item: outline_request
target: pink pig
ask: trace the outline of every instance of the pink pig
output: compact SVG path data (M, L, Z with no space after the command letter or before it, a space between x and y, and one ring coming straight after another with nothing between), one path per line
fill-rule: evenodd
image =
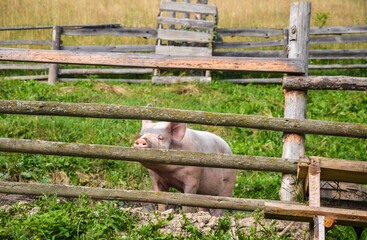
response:
M236 177L236 170L232 169L186 166L158 164L142 163L148 169L153 181L153 187L155 191L159 191L168 192L170 187L172 187L183 193L231 197ZM198 152L214 153L233 154L227 143L221 138L211 133L204 131L198 131L187 128L185 123L163 122L154 123L149 120L143 120L142 123L141 137L135 141L134 148L143 148L166 149L189 151ZM223 209L216 209L211 213L215 216L221 216L223 213ZM165 211L166 205L158 204L158 211ZM192 211L192 208L184 207L183 211ZM199 208L199 211L207 211L210 209L204 208Z

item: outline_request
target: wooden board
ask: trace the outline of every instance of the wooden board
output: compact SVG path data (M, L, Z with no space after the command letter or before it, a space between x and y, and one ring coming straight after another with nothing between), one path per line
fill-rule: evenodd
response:
M367 138L367 128L366 124L335 122L305 119L277 118L271 118L262 116L246 115L240 114L218 113L199 111L193 111L174 109L158 108L152 107L150 108L119 105L103 104L47 102L0 100L0 113L9 114L46 115L59 116L86 117L100 118L123 119L147 119L161 121L181 122L220 126L232 126L261 129L286 132L311 134L341 136Z
M189 77L171 76L156 76L152 78L152 83L157 84L171 84L178 83L191 82L195 82L210 83L211 81L211 77L197 76L193 77Z
M209 15L216 15L217 13L217 8L215 5L199 4L188 3L178 2L171 2L161 1L160 6L160 10L163 11L181 12L186 13L195 13Z
M211 34L203 32L197 32L181 30L162 29L158 29L157 39L158 38L159 39L173 41L193 42L204 43L211 43L213 39L213 37Z
M58 74L61 75L65 75L70 74L68 75L75 74L149 74L153 73L153 69L151 68L135 68L115 69L92 69L88 68L86 69L60 69Z
M222 36L239 37L262 37L267 38L272 36L276 36L283 35L283 30L281 29L267 28L221 28L216 31Z
M154 52L156 46L154 45L145 45L141 44L139 45L118 45L104 46L94 45L74 46L61 46L61 50L76 51L100 52Z
M343 225L349 225L354 226L367 227L367 211L344 209L333 208L319 207L312 207L299 204L294 204L282 202L265 202L264 210L266 218L274 218L286 220L302 221L309 222L313 221L314 216L325 216L326 219L332 219L336 224Z
M326 35L330 34L331 35L346 34L350 34L367 33L367 25L363 25L359 26L345 26L325 27L311 27L310 30L310 34L313 35Z
M186 19L181 19L169 17L158 17L157 23L162 24L178 25L182 26L184 28L192 28L201 29L210 30L214 28L215 22L213 21L202 20Z
M63 29L62 34L62 35L77 36L88 36L109 35L118 36L139 37L147 37L156 38L156 29L150 28L135 28L121 27L103 28L97 27L99 28L81 28Z
M360 161L356 161L337 159L331 159L320 157L310 157L306 158L302 158L299 160L297 177L301 179L306 178L308 169L310 163L310 159L314 159L320 163L321 173L321 180L328 181L335 181L356 183L363 184L367 184L367 162Z
M367 91L367 77L359 77L337 76L285 76L283 79L283 89L300 90L308 90L306 89L315 90L350 90Z
M116 53L94 52L96 53L49 50L14 49L0 48L0 61L14 61L33 62L56 63L94 65L115 66L138 67L168 68L175 69L188 69L242 71L276 72L291 73L300 73L304 72L304 66L300 60L296 59L289 59L241 58L215 57L170 56L153 54L132 54Z
M159 45L161 46L156 46L156 54L168 55L173 56L212 56L212 50L211 48L201 47L195 47L175 46L169 46Z
M11 69L31 69L40 70L49 69L50 65L48 64L0 64L0 70Z
M0 40L0 45L51 45L51 41L47 40Z

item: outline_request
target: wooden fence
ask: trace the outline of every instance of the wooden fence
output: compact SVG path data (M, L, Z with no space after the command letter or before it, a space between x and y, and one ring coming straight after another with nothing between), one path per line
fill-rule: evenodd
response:
M81 46L64 46L62 43L62 36L103 36L107 35L122 36L141 38L157 38L157 29L147 28L132 28L122 27L118 24L112 24L86 25L73 25L51 26L28 27L0 28L0 31L10 31L46 29L52 29L52 40L0 40L0 45L48 45L54 50L66 50L73 51L94 52L153 53L156 49L156 45L117 45L101 46L97 45ZM284 50L264 50L250 51L245 49L263 47L276 47L283 46L287 49L286 43L288 35L287 29L258 28L225 28L221 29L217 29L218 34L218 38L213 46L214 49L213 56L250 57L273 58L286 57L288 53ZM152 74L154 69L150 68L138 69L139 68L110 69L59 69L57 64L44 64L40 65L32 64L1 64L0 69L22 69L45 70L49 71L48 75L17 76L11 77L5 77L5 79L18 79L25 80L29 79L40 80L48 80L52 85L56 81L64 82L71 81L76 81L81 78L60 77L68 75L82 75L145 74ZM309 44L355 43L367 42L367 25L361 26L335 27L313 27L309 29L311 35ZM367 49L354 49L352 50L311 50L309 53L309 59L362 59L367 57ZM367 64L331 64L327 65L309 65L308 69L356 69L367 68ZM271 79L230 79L224 80L236 83L282 83L282 78L275 78ZM264 41L229 42L224 40L233 37L246 37L246 39L253 37L263 37L265 38L276 37L280 38L276 40ZM142 80L130 79L99 78L100 81L117 81L131 83L138 83L151 81L148 79ZM236 49L242 49L240 52ZM194 23L188 22L189 25ZM89 80L85 78L83 80Z
M324 227L334 223L357 226L367 226L367 211L320 207L320 180L328 180L352 182L367 184L367 162L332 159L305 156L305 134L319 134L367 138L367 124L340 123L305 119L307 93L307 89L330 89L329 84L322 84L326 79L331 82L334 89L342 90L361 85L364 91L366 86L366 78L353 79L347 78L324 77L321 81L307 77L308 69L308 42L311 4L306 2L296 2L291 4L290 28L287 47L288 57L274 58L230 57L213 56L207 57L167 56L151 54L101 53L48 50L10 49L0 49L0 61L19 61L58 64L104 65L109 66L174 68L175 69L202 69L232 71L280 72L289 73L284 82L285 108L284 118L270 118L232 114L220 114L182 110L94 104L9 101L0 101L0 113L11 114L45 115L104 118L146 119L265 129L284 132L283 154L281 158L212 154L150 149L135 149L110 146L0 138L0 151L99 158L132 161L246 169L283 172L281 194L281 201L253 200L182 194L129 191L41 184L29 184L0 182L0 192L24 194L57 194L61 196L75 197L82 193L97 199L111 199L179 204L193 206L247 210L263 209L267 217L292 220L313 222L312 235L314 239L323 239ZM309 190L309 205L295 203L293 183L296 171L299 179L305 179ZM309 80L310 84L298 84L300 78Z

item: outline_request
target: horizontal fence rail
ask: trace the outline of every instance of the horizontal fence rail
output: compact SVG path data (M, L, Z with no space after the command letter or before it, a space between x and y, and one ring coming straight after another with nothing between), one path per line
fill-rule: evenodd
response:
M31 26L13 27L0 27L0 31L5 31L22 30L32 30L47 29L51 29L55 26L51 25L53 26ZM110 23L106 24L88 24L70 25L57 25L64 28L84 27L93 27L91 28L99 27L103 28L104 27L119 27L120 25L120 23Z
M145 163L179 165L216 167L217 168L228 168L249 170L268 171L290 173L296 173L298 160L291 160L272 157L267 157L223 154L181 151L149 149L129 148L117 146L92 144L71 143L61 142L54 142L37 140L19 139L0 138L0 151L7 152L12 152L38 154L65 156L118 160L135 161Z
M312 222L315 215L322 215L333 220L338 224L365 227L367 226L367 215L366 211L356 210L350 210L322 207L310 207L303 204L270 200L235 198L213 196L209 196L194 194L187 194L163 192L124 190L118 189L112 189L96 188L77 186L71 186L48 184L6 182L0 181L0 193L13 194L40 195L52 195L56 194L61 197L68 197L77 198L80 196L85 195L93 199L125 201L152 202L166 204L170 204L199 207L212 208L220 208L225 209L247 211L264 210L266 217L288 220Z
M232 126L270 130L285 132L311 134L341 136L361 138L367 138L367 124L335 122L304 119L294 119L272 118L260 116L222 113L215 113L200 111L195 111L147 107L143 107L103 104L81 103L68 103L50 102L28 101L4 100L0 100L0 113L11 114L44 115L60 116L83 117L101 118L122 119L146 119L164 121L180 122L202 124L218 126Z
M206 167L227 168L235 169L278 172L294 174L298 172L299 178L307 178L307 170L311 161L317 160L321 162L321 180L349 182L367 184L367 162L317 157L306 157L298 159L288 159L272 157L237 155L194 152L169 150L131 148L118 146L91 144L56 142L38 140L20 139L0 138L0 151L6 152L66 156L105 159L142 162L140 163L159 164L182 165Z
M367 91L367 77L359 77L337 76L306 76L308 77L302 76L285 76L283 79L283 88L293 90L308 90L306 89L313 90L352 90Z
M0 48L0 60L7 61L41 62L46 63L60 63L71 64L94 65L116 66L139 67L169 68L178 69L192 69L234 71L276 72L291 73L305 73L304 65L301 60L284 58L267 59L261 58L247 58L207 57L173 56L150 54L131 54L115 53L97 52L95 53L47 50L13 49L5 48Z

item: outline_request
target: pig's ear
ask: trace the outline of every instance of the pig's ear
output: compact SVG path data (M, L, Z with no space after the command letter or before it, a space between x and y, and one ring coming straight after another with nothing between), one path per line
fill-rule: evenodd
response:
M186 123L176 123L172 122L171 124L170 122L171 128L172 140L176 142L178 142L182 140L186 132Z
M142 120L142 129L144 129L148 127L148 125L152 123L152 121L150 120Z

